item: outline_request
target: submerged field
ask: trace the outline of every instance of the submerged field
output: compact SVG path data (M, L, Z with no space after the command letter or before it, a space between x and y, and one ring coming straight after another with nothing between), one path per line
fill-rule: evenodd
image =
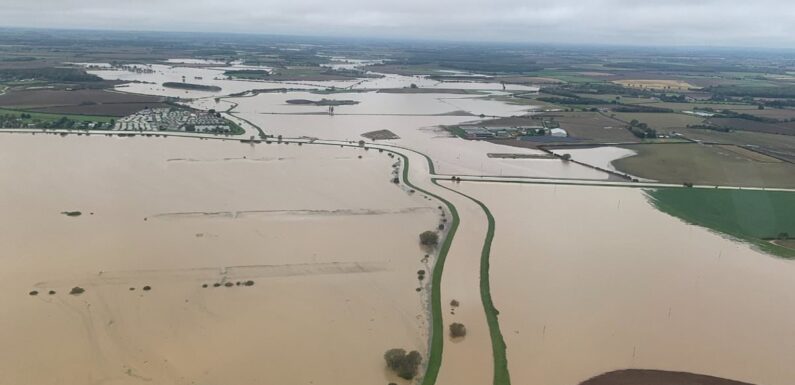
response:
M631 367L693 373L755 384L789 385L795 373L789 362L795 358L789 336L795 333L795 284L791 278L795 268L791 261L770 256L745 244L660 212L640 189L633 188L468 182L446 185L484 202L495 218L495 233L490 255L491 296L499 313L500 327L505 340L512 384L574 385L604 373ZM731 381L702 382L706 377L644 373L639 376L607 376L615 381L594 380L588 384L674 385L685 384L739 384ZM783 226L792 226L790 209L775 215ZM733 212L745 216L745 210L762 211L759 204ZM761 221L764 213L748 215ZM750 204L749 200L739 200L738 204Z
M795 249L788 248L771 243L770 239L795 237L795 193L789 192L742 190L687 189L669 188L661 188L647 192L656 207L662 211L691 223L706 227L758 245L761 249L785 257L795 258Z
M383 368L383 351L396 346L426 354L428 335L425 294L416 272L434 261L421 262L426 252L417 244L417 234L439 224L437 205L390 182L392 160L385 153L333 146L248 145L237 142L186 138L121 138L42 135L5 135L0 143L0 241L3 245L0 293L5 315L0 321L0 341L13 348L0 351L0 368L5 382L18 384L69 383L361 383L405 383ZM74 286L86 290L82 294L69 295Z

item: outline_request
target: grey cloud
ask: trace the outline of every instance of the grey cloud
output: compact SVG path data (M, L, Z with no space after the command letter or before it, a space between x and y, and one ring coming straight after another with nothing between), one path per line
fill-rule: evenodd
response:
M749 1L745 0L590 0L490 0L332 0L214 0L3 0L0 5L4 26L33 27L99 28L141 30L236 32L316 35L328 35L520 42L602 43L648 45L726 45L795 47L795 2L764 0Z

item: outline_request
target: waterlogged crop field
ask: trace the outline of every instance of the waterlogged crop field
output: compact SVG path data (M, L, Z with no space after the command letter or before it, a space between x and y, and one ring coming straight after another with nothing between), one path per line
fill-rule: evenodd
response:
M745 190L729 190L663 188L649 191L648 195L656 207L662 211L691 223L706 227L755 244L763 250L786 257L795 258L795 250L773 244L770 239L795 237L795 193L789 192Z

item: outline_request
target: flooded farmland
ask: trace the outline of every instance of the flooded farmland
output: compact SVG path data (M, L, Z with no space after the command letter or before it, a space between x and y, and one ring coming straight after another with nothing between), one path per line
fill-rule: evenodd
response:
M67 383L250 383L273 381L300 383L385 383L397 380L383 368L383 352L390 347L427 350L426 302L415 272L426 267L416 235L438 223L437 205L390 182L391 159L383 153L333 146L258 145L189 138L110 138L102 136L5 135L0 143L0 242L4 243L0 291L6 314L0 321L0 342L16 348L0 352L0 369L9 383L50 383L55 379ZM85 292L71 294L76 286Z
M512 383L560 385L576 384L600 373L627 368L657 369L698 373L757 384L787 385L795 375L790 363L795 357L795 294L792 278L793 262L766 255L744 244L683 222L658 211L648 202L642 189L629 188L480 183L466 182L449 186L484 202L495 216L496 231L490 257L491 290L506 345Z

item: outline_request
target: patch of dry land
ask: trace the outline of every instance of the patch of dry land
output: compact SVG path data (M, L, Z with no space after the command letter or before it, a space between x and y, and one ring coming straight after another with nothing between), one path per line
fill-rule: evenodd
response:
M795 331L795 266L793 262L764 254L747 245L682 221L653 208L643 189L608 187L464 182L456 184L441 183L482 201L494 215L496 228L490 256L491 295L499 312L500 327L507 346L507 358L512 384L572 385L620 368L642 368L696 373L755 384L789 385L795 377L795 352L791 338ZM670 385L666 382L593 382L598 384ZM671 384L690 384L682 380Z
M624 86L634 88L657 89L687 90L691 88L698 88L698 87L689 83L679 80L648 79L637 79L631 80L618 80L613 82Z
M426 290L418 291L417 269L427 269L416 235L438 224L437 204L390 182L393 159L377 151L335 146L257 145L188 138L122 138L37 135L6 135L0 143L0 241L3 245L0 296L4 311L0 321L0 373L7 384L135 384L146 382L161 384L279 383L290 384L406 384L384 369L383 352L398 346L427 354ZM70 296L71 288L80 286L85 292ZM63 215L78 210L80 216Z
M579 385L752 385L747 383L714 377L690 373L653 370L630 369L615 371L597 376L582 383Z

